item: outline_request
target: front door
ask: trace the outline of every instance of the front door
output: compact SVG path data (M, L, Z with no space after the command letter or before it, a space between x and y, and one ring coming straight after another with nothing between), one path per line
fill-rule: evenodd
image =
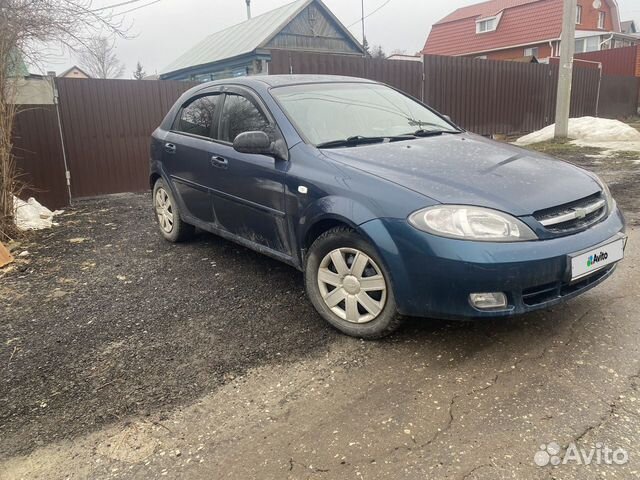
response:
M291 246L289 241L285 215L284 178L289 162L268 156L239 153L233 149L233 140L241 133L249 131L264 131L273 137L280 134L272 118L255 97L239 88L227 89L218 128L219 162L215 179L213 199L218 225L229 232L274 251L291 255Z

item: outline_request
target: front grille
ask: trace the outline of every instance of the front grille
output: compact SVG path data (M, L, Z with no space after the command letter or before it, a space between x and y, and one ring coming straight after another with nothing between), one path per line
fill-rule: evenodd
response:
M534 217L549 231L556 234L567 234L584 229L600 221L606 216L607 210L607 205L606 200L600 192L579 200L533 213Z
M577 292L596 282L608 274L616 265L611 265L593 274L574 283L560 282L555 282L527 289L522 292L523 303L528 306L533 306L540 305L545 303Z

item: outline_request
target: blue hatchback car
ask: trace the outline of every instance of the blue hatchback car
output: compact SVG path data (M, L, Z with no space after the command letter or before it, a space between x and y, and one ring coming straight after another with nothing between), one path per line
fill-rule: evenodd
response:
M152 136L150 177L155 211L162 235L172 243L190 238L196 226L280 260L303 271L308 295L315 308L330 324L347 334L363 338L379 338L395 330L404 316L456 319L509 316L544 308L584 293L609 277L625 253L625 222L605 183L595 175L563 161L470 134L420 102L388 86L362 79L325 76L267 76L217 81L192 88L181 97Z

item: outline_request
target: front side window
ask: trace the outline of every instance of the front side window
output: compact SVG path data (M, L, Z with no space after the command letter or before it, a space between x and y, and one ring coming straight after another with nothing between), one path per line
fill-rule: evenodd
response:
M234 94L227 94L224 104L222 116L221 129L219 137L222 141L232 143L239 134L252 131L262 131L273 137L273 129L269 121L266 117L250 100L243 96Z
M180 116L174 127L175 130L194 135L205 137L212 137L212 131L219 95L208 95L196 99L182 109Z
M312 145L318 145L352 137L392 137L414 134L417 130L458 133L454 127L429 109L414 100L391 88L377 84L355 83L334 83L332 84L308 84L275 88L270 91L281 105L292 122Z

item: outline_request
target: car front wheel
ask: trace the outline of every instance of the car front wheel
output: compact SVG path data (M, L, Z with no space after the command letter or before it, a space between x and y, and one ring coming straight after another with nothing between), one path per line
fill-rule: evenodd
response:
M308 296L317 310L329 323L342 332L355 337L370 339L381 338L390 334L401 325L401 318L396 309L396 305L388 273L374 249L353 230L345 227L338 227L326 232L316 239L309 250L306 262L305 281Z

